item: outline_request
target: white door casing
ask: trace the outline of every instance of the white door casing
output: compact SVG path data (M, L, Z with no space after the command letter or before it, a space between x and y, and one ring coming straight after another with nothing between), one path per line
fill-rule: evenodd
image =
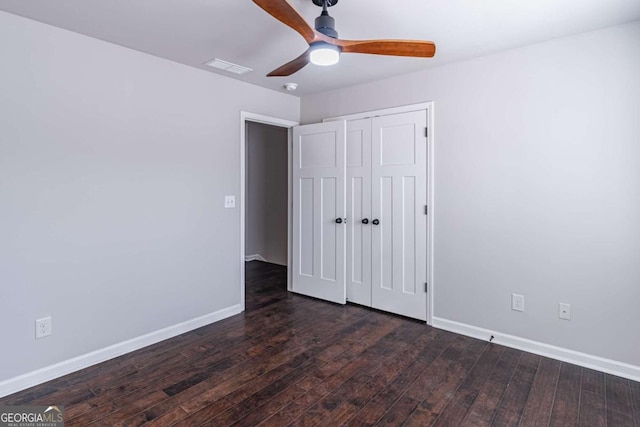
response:
M347 257L346 261L347 283L347 300L362 305L371 306L371 219L371 119L362 119L347 122L347 163L346 167L347 181L347 216L349 220L347 226Z
M346 218L345 197L346 121L333 122L293 127L292 203L293 207L293 263L292 290L298 293L342 304L346 302L345 270ZM340 219L343 223L336 223L336 219Z
M426 134L427 118L424 111L405 113L372 118L372 279L372 307L422 320L427 318L427 296L425 290L427 279L427 217L424 212L427 201L427 141Z

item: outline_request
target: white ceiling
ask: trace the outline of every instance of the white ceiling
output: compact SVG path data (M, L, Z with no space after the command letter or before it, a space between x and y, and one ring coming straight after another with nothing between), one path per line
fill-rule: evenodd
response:
M421 59L352 54L343 54L339 64L332 67L309 66L290 77L264 77L267 73L301 54L307 47L302 37L267 14L250 0L0 0L0 9L113 43L280 91L286 81L300 84L295 94L300 96L328 89L347 86L532 43L640 19L640 0L342 0L330 10L341 38L354 39L399 38L433 40L438 49L434 59ZM252 68L253 72L237 77L201 65L215 57ZM311 24L321 10L309 0L289 0Z

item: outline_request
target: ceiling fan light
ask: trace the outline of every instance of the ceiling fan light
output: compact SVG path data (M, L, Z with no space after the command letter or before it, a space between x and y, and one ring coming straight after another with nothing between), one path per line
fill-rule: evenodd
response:
M310 60L312 64L323 66L328 66L338 64L340 56L340 51L338 47L324 42L323 43L311 48L310 56Z

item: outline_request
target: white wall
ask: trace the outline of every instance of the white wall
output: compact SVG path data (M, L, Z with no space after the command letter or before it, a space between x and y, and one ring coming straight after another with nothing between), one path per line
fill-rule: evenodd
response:
M640 140L640 22L556 40L373 83L302 98L302 122L311 123L332 116L428 101L435 101L435 316L441 318L640 366ZM526 313L509 310L512 291L526 296ZM558 305L561 301L572 305L572 321L558 320Z
M288 129L254 122L248 122L246 135L247 145L247 171L245 255L260 255L268 262L287 266L288 221Z
M0 12L0 273L0 381L157 330L240 304L240 209L223 209L224 195L240 194L240 110L298 121L299 99ZM34 319L52 315L54 335L38 341L34 340Z

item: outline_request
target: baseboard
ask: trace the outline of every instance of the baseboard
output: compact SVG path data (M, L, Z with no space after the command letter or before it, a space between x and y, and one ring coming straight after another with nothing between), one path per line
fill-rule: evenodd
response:
M494 335L492 342L509 347L592 369L640 382L640 366L633 365L583 353L511 335L501 333L478 327L445 319L434 317L432 327L487 341Z
M215 312L132 339L80 356L34 371L0 382L0 398L25 389L111 359L159 342L224 319L242 312L242 305L236 305Z
M267 260L259 254L254 254L256 255L251 255L245 256L245 262L258 261L264 262L276 265L287 267L286 263L275 262Z

